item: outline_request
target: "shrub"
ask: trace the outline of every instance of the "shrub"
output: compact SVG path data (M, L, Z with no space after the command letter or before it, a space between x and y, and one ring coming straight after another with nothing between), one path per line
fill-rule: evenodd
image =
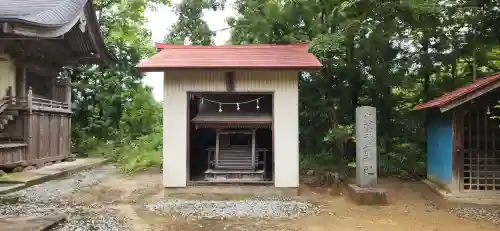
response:
M305 174L309 170L313 170L317 172L338 171L339 166L343 165L343 161L341 161L340 155L336 155L331 153L322 152L324 153L305 153L300 155L299 165L301 174Z
M90 156L97 156L106 158L117 164L122 172L127 173L133 173L148 168L153 167L162 168L162 135L161 131L157 131L157 132L147 135L142 136L126 144L125 142L119 143L110 142L99 145L99 147L89 152Z

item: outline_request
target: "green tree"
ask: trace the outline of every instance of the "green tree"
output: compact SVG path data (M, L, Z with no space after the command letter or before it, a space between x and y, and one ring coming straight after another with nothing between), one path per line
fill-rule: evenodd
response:
M380 151L383 170L400 172L404 174L411 173L418 168L415 163L422 165L425 142L424 126L426 117L411 111L415 105L462 85L477 77L492 73L498 65L498 57L494 55L498 48L500 37L495 23L499 22L499 1L437 1L425 0L415 1L321 0L286 0L261 1L240 0L235 4L239 15L228 20L232 30L232 44L257 43L294 43L311 40L310 49L324 65L322 72L305 75L300 80L300 147L303 156L325 152L335 156L344 154L348 159L353 157L347 137L351 135L355 108L360 105L377 106L379 127L383 128L379 134Z
M175 11L179 17L176 22L172 27L171 31L165 36L165 42L171 44L183 44L188 42L194 45L212 45L215 34L209 27L207 23L202 19L204 10L212 10L216 11L224 8L225 0L220 1L214 0L183 0L181 3L175 6Z
M141 59L151 56L154 50L149 31L142 27L146 20L144 13L146 9L155 7L159 4L169 4L164 0L134 0L130 1L110 0L93 1L107 46L116 58L116 64L108 67L91 65L83 65L65 71L64 75L70 78L75 86L72 93L73 97L74 110L72 122L73 133L73 145L76 152L86 153L103 143L125 144L143 135L150 134L161 126L161 105L154 101L150 90L142 84L143 75L134 67Z

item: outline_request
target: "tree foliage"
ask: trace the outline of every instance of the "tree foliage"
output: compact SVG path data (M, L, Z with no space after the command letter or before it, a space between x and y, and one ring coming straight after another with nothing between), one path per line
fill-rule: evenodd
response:
M216 11L224 8L225 4L224 0L220 1L216 0L183 0L181 3L175 6L175 11L178 16L176 23L172 27L171 31L165 36L165 42L172 44L183 44L188 42L194 45L212 45L215 32L210 29L206 21L203 20L203 10L212 10Z
M117 59L116 64L109 66L83 65L67 70L64 74L72 80L74 86L72 94L73 104L73 116L72 123L74 152L87 153L104 144L123 145L133 142L143 136L151 135L161 130L161 105L153 99L151 89L143 85L142 80L143 76L135 67L140 60L153 55L154 49L151 39L150 32L143 27L146 20L144 13L146 9L154 7L158 4L169 4L167 0L132 0L128 1L112 0L93 1L106 43L112 53Z
M310 50L325 65L321 72L305 75L300 81L300 147L303 156L326 152L332 155L343 155L348 159L353 159L348 137L353 135L355 108L362 105L376 106L378 111L379 145L383 170L394 170L406 173L415 169L415 163L423 163L423 157L426 115L411 110L415 105L435 97L482 76L498 71L499 58L498 54L500 33L497 25L500 21L499 0L485 1L436 1L422 0L418 1L346 0L238 0L235 7L239 14L227 21L232 28L232 44L261 43L292 43L311 41Z
M412 111L414 106L470 82L476 78L500 71L500 0L443 1L431 0L411 0L395 1L373 0L236 0L231 6L238 12L237 16L227 20L231 30L231 44L270 43L286 44L310 41L310 52L314 53L325 67L320 72L304 74L299 82L300 150L303 163L343 161L353 161L354 123L355 108L362 105L377 106L381 170L391 173L415 174L424 167L425 133L424 129L427 119L425 112ZM85 147L89 140L107 141L112 140L136 140L130 144L135 147L141 138L157 130L161 108L150 97L150 91L141 84L141 76L134 67L140 59L150 55L152 51L149 32L143 28L145 9L166 1L135 0L131 1L102 0L95 1L107 43L113 50L119 61L115 67L108 68L85 66L69 70L68 74L77 85L73 93L75 101L74 133L77 146ZM225 6L225 1L209 0L184 0L175 7L178 18L164 41L171 43L211 45L215 34L203 19L203 13L208 10L219 10ZM149 142L148 150L158 149L158 142ZM145 166L150 163L138 157L132 160Z

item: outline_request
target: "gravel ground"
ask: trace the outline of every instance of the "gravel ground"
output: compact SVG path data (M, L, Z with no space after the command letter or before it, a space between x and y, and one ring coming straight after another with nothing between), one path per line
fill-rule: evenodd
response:
M113 215L112 216L112 211L106 211L108 212L100 211L99 213L90 211L83 211L78 213L74 213L67 222L61 224L54 228L53 231L123 231L124 223L126 222L125 218Z
M217 217L228 218L240 218L244 217L255 218L277 218L294 217L312 215L318 213L318 208L312 204L305 202L296 201L280 198L264 198L260 199L241 200L227 201L205 200L180 200L176 199L159 201L145 206L151 211L161 214L170 213L177 213L183 216L187 216L199 218L213 218Z
M492 222L497 225L500 225L500 207L483 208L479 207L460 207L456 208L448 209L447 211L452 213L460 217L472 219L477 220L487 220Z
M79 205L63 199L83 188L91 186L99 183L107 176L116 172L115 168L111 166L103 167L79 172L62 179L46 182L42 184L33 186L20 191L14 192L0 197L0 216L24 216L47 215L53 215L63 213L68 215L68 220L53 230L58 231L116 231L123 230L123 225L127 221L122 217L116 216L112 210L97 204L89 205Z
M60 180L50 181L21 190L7 195L8 197L15 198L19 198L19 202L30 203L36 202L37 203L42 203L61 202L61 197L77 191L83 188L98 184L102 180L107 176L114 173L115 168L108 166L105 167L78 172Z

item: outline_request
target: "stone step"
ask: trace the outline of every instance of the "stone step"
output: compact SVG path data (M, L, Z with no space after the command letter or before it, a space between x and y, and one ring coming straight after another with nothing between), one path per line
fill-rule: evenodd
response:
M218 174L232 174L237 173L260 174L264 174L264 170L233 170L215 169L209 169L205 171L205 173Z
M226 158L219 158L219 161L223 160L222 161L228 160L226 161L241 161L245 162L246 161L250 161L251 163L252 159L253 158L228 158L224 157Z
M253 169L252 165L251 164L249 165L232 165L224 164L220 164L216 166L216 168L221 169L249 169L249 170Z
M251 153L240 154L228 153L219 153L219 156L227 156L242 157L250 157L252 156Z
M216 167L216 169L220 169L223 170L221 169L230 170L249 170L253 169L252 166L232 166L220 165Z
M219 156L219 159L228 159L243 160L250 160L253 158L250 156L246 157L248 156Z
M220 152L219 151L219 155L223 155L234 156L251 156L251 153L232 153L226 152L228 153Z
M219 163L251 163L252 161L251 159L219 159ZM257 162L257 160L253 161L255 162Z
M250 166L252 165L251 162L244 163L234 162L220 162L219 161L218 166Z
M219 155L225 155L240 156L251 156L251 153L234 153L230 152L232 153L228 152L227 153L221 152L219 152Z
M237 152L247 152L251 151L251 148L243 149L227 148L221 148L218 150L222 151Z
M252 160L251 156L250 158L245 157L239 158L235 157L237 158L233 157L219 157L219 161L221 160L236 161L250 161Z
M210 181L231 181L235 183L239 183L247 181L263 181L266 173L262 170L249 170L227 169L228 170L221 169L210 169L205 172L205 180Z
M253 164L249 163L231 163L223 162L219 162L218 166L250 166Z
M247 163L251 164L252 162L252 160L250 159L241 160L240 158L240 160L234 159L219 159L218 163ZM257 160L253 161L256 162L257 162Z
M219 149L220 152L227 152L242 153L247 153L251 152L252 149Z

